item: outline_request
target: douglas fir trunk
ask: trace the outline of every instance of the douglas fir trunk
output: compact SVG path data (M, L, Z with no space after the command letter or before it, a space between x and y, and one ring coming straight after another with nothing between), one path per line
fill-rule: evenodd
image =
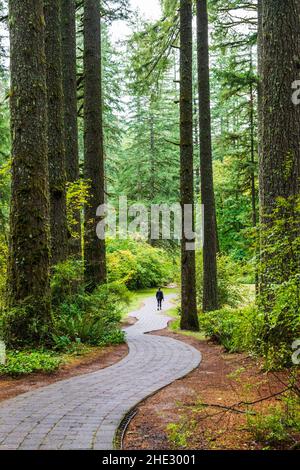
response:
M211 125L210 96L209 59L208 24L207 0L197 0L197 37L198 59L198 79L199 101L200 141L201 194L202 205L204 206L204 228L203 233L204 237L203 254L203 311L210 311L218 309L217 268L217 245L216 220L214 190L212 156Z
M262 77L260 111L262 122L260 126L260 133L262 140L260 148L260 197L261 219L263 226L261 234L261 258L262 262L261 271L261 292L269 307L272 300L273 286L288 280L299 271L299 250L297 246L296 239L299 234L299 209L300 177L300 147L299 143L300 129L300 104L292 99L292 84L299 79L300 61L300 9L298 1L264 0L262 4L262 45L259 50L261 58L260 65Z
M12 140L12 188L10 222L10 250L8 276L8 303L10 307L22 307L23 315L15 313L7 317L6 333L8 342L17 345L20 341L36 343L44 342L47 333L47 329L51 322L50 305L49 264L50 251L48 174L47 151L47 113L46 78L44 40L45 27L42 0L9 0L9 17L11 49L11 118Z
M183 213L186 205L194 209L193 161L193 103L192 80L192 0L181 0L180 5L180 131L181 175L181 202ZM195 331L199 330L196 301L195 266L195 250L190 250L186 248L190 241L186 236L183 223L183 232L181 256L181 295L182 299L181 316L181 328Z
M101 240L97 237L96 230L97 223L96 214L98 206L104 204L105 198L104 164L102 110L102 93L101 89L102 85L101 62L101 35L100 4L99 0L84 0L84 78L85 82L84 105L84 135L85 157L84 167L85 171L85 178L90 182L90 195L89 200L85 208L85 226L84 245L85 271L87 290L93 290L97 285L102 284L106 281L106 269L105 240Z
M65 160L67 180L70 184L76 182L79 178L79 161L78 138L77 109L77 79L76 56L76 7L75 0L61 0L62 16L62 61L63 83L64 105L64 120L65 142ZM75 223L72 227L69 242L69 254L81 259L81 248L81 231L80 212L79 210L74 213Z
M60 1L60 0L44 0L44 6L46 29L46 35L45 46L46 54L48 117L48 154L50 197L51 256L52 265L65 261L68 255L68 235L66 205L66 177L65 166L64 143L63 99L62 74L61 47Z

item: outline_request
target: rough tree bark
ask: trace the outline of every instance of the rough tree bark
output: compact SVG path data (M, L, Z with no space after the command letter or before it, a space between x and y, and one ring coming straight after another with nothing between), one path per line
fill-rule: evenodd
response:
M197 37L198 59L198 80L199 102L200 140L201 193L202 204L204 207L204 230L203 259L203 312L212 311L218 308L217 264L217 243L215 202L212 157L211 121L210 98L209 55L208 21L207 0L197 0Z
M67 182L72 183L76 182L79 178L79 161L78 138L77 105L77 79L76 56L76 4L75 0L61 0L61 8L62 46L62 63L63 83L64 105L65 159ZM79 209L75 214L76 225L71 228L74 235L69 237L69 254L80 259L82 255L81 244L81 219Z
M44 10L46 26L45 47L46 54L48 119L48 154L50 197L50 216L51 238L51 260L53 265L66 260L68 253L68 236L66 202L66 176L65 165L64 142L63 98L62 74L61 45L60 0L44 0Z
M85 83L84 102L84 135L85 157L84 167L85 177L90 183L90 196L89 201L85 208L85 226L84 249L86 282L88 290L93 290L97 285L102 284L106 281L106 264L105 241L98 239L96 232L96 213L98 206L104 204L105 200L104 163L103 138L102 107L102 92L101 88L102 84L101 61L101 29L100 6L99 0L84 0L84 79Z
M262 5L262 45L260 49L261 61L260 65L262 78L261 118L260 133L262 140L260 148L260 190L261 222L266 228L261 230L261 252L262 266L261 293L267 293L271 284L286 281L299 267L299 255L295 254L292 247L295 232L291 233L295 210L296 200L300 192L300 148L299 144L300 126L300 105L295 105L292 101L292 83L299 79L300 59L300 14L299 2L295 0L283 2L279 0L263 0ZM273 230L279 217L284 228L285 235L290 234L290 252L286 253L283 265L278 266L276 252L268 253L269 249L273 250L278 240L274 237L268 236L268 228ZM287 201L274 218L272 214L278 203L278 198Z
M181 0L180 3L180 141L181 175L181 204L184 212L185 205L194 206L193 162L193 98L192 75L192 0ZM181 253L181 328L189 330L199 330L199 326L197 314L196 295L195 268L195 250L187 250L187 244L191 241L187 239L183 226Z
M47 152L47 113L46 78L44 40L45 34L43 7L43 0L10 0L9 5L11 60L11 113L12 147L12 188L10 222L10 248L8 278L8 306L13 307L20 306L28 308L28 316L18 317L12 316L8 332L9 340L14 343L21 341L44 342L48 327L51 323L50 302L49 269L50 249L48 173Z

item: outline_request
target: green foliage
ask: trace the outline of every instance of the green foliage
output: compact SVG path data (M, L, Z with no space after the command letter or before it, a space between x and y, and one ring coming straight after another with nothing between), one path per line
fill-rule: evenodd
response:
M235 307L243 299L239 285L242 269L242 265L228 256L220 255L217 260L218 268L218 299L220 307L228 306ZM196 252L197 270L196 286L197 290L197 299L200 306L202 304L203 288L203 271L202 252Z
M224 308L218 311L200 315L200 328L209 337L215 340L224 346L229 352L249 352L258 354L263 356L265 360L265 368L269 370L274 369L291 366L292 346L293 341L300 337L299 296L299 275L286 282L276 287L274 294L274 303L272 309L265 311L261 307L252 305L238 309Z
M82 179L77 180L77 181L67 184L67 194L66 192L67 200L67 209L68 229L72 237L76 237L78 233L76 229L78 222L76 216L78 211L82 211L89 198L89 192L90 184L86 181Z
M129 294L124 284L117 282L98 287L91 295L84 291L83 272L83 264L78 261L70 260L55 267L51 285L52 289L53 301L54 328L52 336L54 343L56 349L63 350L69 348L72 343L84 343L99 346L111 344L118 344L124 342L124 335L119 328L119 323L121 319L121 312L125 304L129 302Z
M61 363L61 359L52 353L45 351L29 350L24 351L9 351L7 354L7 360L5 365L0 365L0 375L9 375L15 377L35 372L39 372L52 373L58 369Z
M289 280L279 285L273 286L272 293L273 304L271 309L265 310L264 319L265 323L263 341L264 339L264 354L266 358L267 368L276 368L291 365L291 346L294 340L300 337L300 275L297 275Z
M247 422L249 430L257 442L261 443L269 448L273 448L289 442L294 442L293 434L300 432L300 404L299 397L289 396L283 400L283 405L277 405L270 407L266 413L259 413L255 416L248 414L247 418Z
M177 449L181 448L183 449L187 447L190 438L195 430L196 424L195 420L190 420L182 417L178 423L172 423L168 424L166 429L169 443L171 444L172 448Z
M51 346L51 331L53 326L52 319L44 316L42 312L41 302L35 298L28 298L17 306L12 308L6 308L2 310L0 318L0 336L2 336L8 347L17 348L32 347L37 345L42 346ZM41 313L38 317L35 313L40 311ZM22 333L22 338L20 335L20 330Z
M73 296L79 293L84 293L84 289L83 280L84 279L83 270L84 269L83 262L78 260L69 259L63 263L58 264L53 268L53 272L51 280L52 303L55 309L59 305L65 302L69 302Z
M299 223L300 217L300 197L278 198L274 204L274 208L270 215L266 215L266 223L261 228L261 236L262 252L260 268L260 275L261 281L259 301L260 309L264 312L265 324L264 336L265 348L264 352L267 359L268 367L274 368L291 364L291 343L300 337L300 277L299 270L300 248Z
M67 346L73 342L90 344L96 346L102 346L110 344L118 344L124 342L124 334L119 329L119 323L121 319L121 312L119 294L118 295L118 304L116 301L116 291L112 285L100 287L92 294L83 294L75 296L72 300L72 303L64 303L60 305L55 314L55 333L53 336L56 348Z
M174 279L174 272L177 267L176 259L176 255L172 258L169 253L162 249L153 247L144 241L140 240L126 239L128 240L109 240L107 246L108 253L107 257L108 267L108 277L110 282L117 281L124 282L129 289L134 290L150 287L155 287L166 284Z
M247 351L259 353L261 350L262 335L264 325L263 316L253 304L244 308L236 309L225 308L217 311L201 314L199 318L200 328L206 335L224 346L227 351L232 352L240 352Z

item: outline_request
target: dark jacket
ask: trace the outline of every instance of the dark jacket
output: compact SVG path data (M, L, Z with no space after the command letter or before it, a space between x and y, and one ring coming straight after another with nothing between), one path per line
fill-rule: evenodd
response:
M157 291L156 295L156 299L158 300L162 300L164 299L164 295L162 291Z

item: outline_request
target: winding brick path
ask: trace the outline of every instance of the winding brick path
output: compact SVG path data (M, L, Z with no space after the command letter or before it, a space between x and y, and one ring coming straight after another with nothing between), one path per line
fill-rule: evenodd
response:
M59 382L0 403L0 449L85 449L112 450L115 433L124 415L144 398L194 369L201 362L201 355L196 349L184 343L171 338L143 334L148 332L165 328L170 318L156 312L155 300L147 298L141 310L130 314L139 320L136 324L126 329L129 348L129 354L120 362L103 370ZM168 295L163 310L169 309L172 305L170 301L173 296Z

